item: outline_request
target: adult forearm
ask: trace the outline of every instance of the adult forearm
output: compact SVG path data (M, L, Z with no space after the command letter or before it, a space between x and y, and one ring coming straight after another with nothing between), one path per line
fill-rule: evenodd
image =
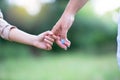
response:
M85 2L86 4L88 0L70 0L64 12L64 14L70 14L75 15L79 10L80 9L85 5Z
M67 48L68 47L69 47L71 43L70 42L67 38L67 33L70 28L72 25L74 21L75 15L78 11L78 10L82 8L88 0L70 0L61 17L55 25L51 31L55 34L55 35L61 37L58 39L56 39L56 43L62 48L66 50ZM65 43L63 44L62 45L62 41L63 39Z

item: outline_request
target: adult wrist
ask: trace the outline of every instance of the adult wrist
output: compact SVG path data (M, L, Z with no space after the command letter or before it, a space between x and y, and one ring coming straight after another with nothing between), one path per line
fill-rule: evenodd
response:
M69 19L73 21L74 21L75 15L75 14L68 13L64 13L61 18L65 19Z
M74 12L69 11L65 11L63 14L63 15L68 16L70 16L75 17L76 13Z

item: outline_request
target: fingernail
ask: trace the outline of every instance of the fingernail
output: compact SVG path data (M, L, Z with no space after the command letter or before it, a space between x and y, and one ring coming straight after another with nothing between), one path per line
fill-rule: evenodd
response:
M66 48L63 49L66 50L67 50L67 46Z
M61 39L61 43L64 44L65 44L65 40L63 39Z
M67 47L70 48L70 45Z

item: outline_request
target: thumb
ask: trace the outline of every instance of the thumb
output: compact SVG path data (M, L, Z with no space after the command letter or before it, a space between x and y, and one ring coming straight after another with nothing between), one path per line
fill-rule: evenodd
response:
M63 29L60 37L61 37L61 43L63 40L63 44L67 46L68 47L70 47L71 43L68 39L67 36L68 30L64 29L64 31Z
M70 47L71 43L67 38L64 39L63 37L61 40L61 43L65 45L66 47Z
M60 40L61 43L67 47L70 47L71 43L68 39L67 36L68 30L66 29L62 29L61 33L59 34Z

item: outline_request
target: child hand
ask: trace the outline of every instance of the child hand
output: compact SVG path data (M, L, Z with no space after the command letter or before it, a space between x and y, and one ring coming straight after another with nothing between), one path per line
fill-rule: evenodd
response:
M38 47L36 48L40 48L46 50L51 50L52 48L53 43L56 38L56 37L51 31L48 31L44 32L40 34L37 36L36 37L34 41L33 42L33 46Z

